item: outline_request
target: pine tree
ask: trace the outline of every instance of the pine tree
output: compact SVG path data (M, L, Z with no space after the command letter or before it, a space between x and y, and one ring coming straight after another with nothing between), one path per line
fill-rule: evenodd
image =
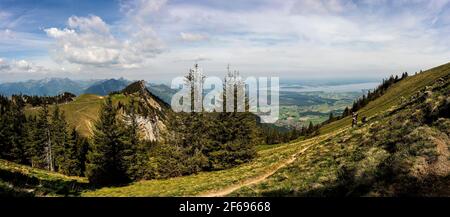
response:
M128 176L135 180L140 179L146 176L147 171L148 155L148 149L147 145L150 143L141 140L139 134L139 125L137 121L136 107L136 103L133 97L129 104L125 107L128 118L128 124L125 131L125 143L124 158L126 163L127 171Z
M55 167L58 171L62 169L66 170L67 166L66 157L67 157L66 152L68 136L67 129L67 123L65 120L64 114L61 112L59 106L55 103L53 113L51 119L51 126L52 148L51 152L53 156L52 157ZM69 173L64 173L67 174Z
M81 164L79 160L79 153L80 153L78 149L77 143L79 139L79 135L75 129L73 129L70 134L70 135L64 144L64 149L62 153L60 153L64 156L62 158L63 160L59 162L59 172L60 172L67 175L80 176L82 175Z
M206 164L207 159L204 155L205 147L210 146L212 141L210 140L209 133L210 122L206 114L201 110L203 110L201 101L203 84L205 77L196 63L194 68L189 70L188 74L185 77L185 85L191 88L191 96L190 103L192 112L179 114L179 120L175 120L170 124L176 133L178 138L173 139L169 145L176 145L180 155L184 155L187 158L196 159L196 162L192 161L187 165L183 165L183 173L194 173L200 171Z
M25 152L25 156L27 164L34 166L33 163L33 158L34 158L37 145L37 137L38 139L37 130L37 121L36 116L31 116L27 118L27 121L24 127L25 127L24 144Z
M239 90L244 90L244 84L240 80L239 73L235 70L232 74L229 70L226 79L227 82L224 84L223 99L225 105L227 104L227 100L233 100L233 112L222 112L217 115L217 118L213 118L210 122L211 127L204 131L211 134L209 137L211 141L205 148L204 152L209 159L210 169L224 169L247 161L256 156L256 152L254 148L259 132L257 132L256 120L256 116L248 112L248 99L242 100L246 103L245 108L245 112L238 112L237 107L239 103ZM226 89L231 88L233 96L232 99L227 99ZM211 128L215 128L215 130L211 130ZM271 139L276 140L276 138Z
M26 123L26 117L24 113L24 108L25 104L23 101L22 97L15 99L11 107L12 125L12 130L11 137L10 141L12 146L11 149L11 160L17 163L27 163L25 151L26 153L24 142L25 144L26 131L25 127Z
M120 127L116 118L117 111L113 105L110 97L108 97L100 112L99 119L96 123L92 143L87 158L88 162L86 166L86 174L90 182L97 185L110 185L122 183L129 181L129 180L126 174L126 163L122 156L123 156L124 145L122 140L123 136Z
M312 122L310 120L309 125L307 129L308 133L312 133L314 130L314 126Z
M83 137L78 133L76 135L77 137L75 141L76 141L77 158L77 162L79 162L80 174L80 176L85 176L86 166L87 156L89 148L89 144L88 139Z
M13 121L11 118L9 101L6 98L2 103L1 107L0 124L0 157L6 159L10 159L11 144L12 130Z
M345 108L342 114L342 117L346 117L346 116L350 115L350 111L348 107L345 107Z
M331 122L335 119L334 118L333 112L330 112L328 121Z
M32 150L32 166L39 168L45 168L49 170L54 171L54 164L52 150L52 141L49 122L48 118L49 116L49 112L47 104L43 104L42 108L39 112L38 117L36 124L36 133L35 137L36 141L31 148Z

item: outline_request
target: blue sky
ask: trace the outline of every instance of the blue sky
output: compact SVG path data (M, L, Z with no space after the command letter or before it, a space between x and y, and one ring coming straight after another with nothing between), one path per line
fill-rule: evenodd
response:
M226 69L227 63L247 76L262 76L267 75L301 79L330 77L365 78L380 78L390 74L406 71L412 72L438 65L450 61L450 0L400 0L396 1L380 0L229 0L98 0L94 1L82 0L36 1L0 0L0 82L48 77L67 77L79 79L125 77L130 79L167 80L184 73L197 61L208 75L222 75Z

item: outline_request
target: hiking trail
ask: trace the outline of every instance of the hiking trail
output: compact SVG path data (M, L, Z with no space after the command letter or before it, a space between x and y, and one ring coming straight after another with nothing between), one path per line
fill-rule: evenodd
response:
M298 157L298 156L302 154L318 142L322 141L332 136L338 135L342 132L348 128L345 128L335 133L331 133L320 136L315 137L310 139L310 141L306 140L300 142L306 142L302 145L307 147L305 147L299 151L293 154L286 160L278 164L273 168L270 169L262 174L261 175L244 180L239 183L228 186L217 191L211 191L199 194L198 197L222 197L227 195L243 187L244 187L260 183L275 173L279 170L289 165L295 161Z

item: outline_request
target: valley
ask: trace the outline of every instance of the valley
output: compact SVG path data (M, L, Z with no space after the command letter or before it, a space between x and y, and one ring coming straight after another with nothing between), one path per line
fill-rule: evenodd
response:
M314 124L319 124L329 119L331 113L333 113L334 117L341 115L345 108L351 106L354 100L361 96L363 93L362 91L358 92L354 90L354 92L321 92L323 91L315 92L288 92L281 89L280 118L275 125L282 127L300 128L303 126L307 127L310 122Z

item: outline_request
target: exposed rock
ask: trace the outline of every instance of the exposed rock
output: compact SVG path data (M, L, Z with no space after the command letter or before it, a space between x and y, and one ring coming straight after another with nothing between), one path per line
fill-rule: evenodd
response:
M136 116L136 120L139 126L140 134L141 137L146 140L155 141L163 140L163 135L167 130L168 115L171 115L172 111L169 106L169 105L148 91L145 85L145 81L141 80L131 84L121 91L123 94L128 95L134 97L138 97L139 109L138 113ZM132 117L125 113L123 114L126 124L131 122L130 118Z

